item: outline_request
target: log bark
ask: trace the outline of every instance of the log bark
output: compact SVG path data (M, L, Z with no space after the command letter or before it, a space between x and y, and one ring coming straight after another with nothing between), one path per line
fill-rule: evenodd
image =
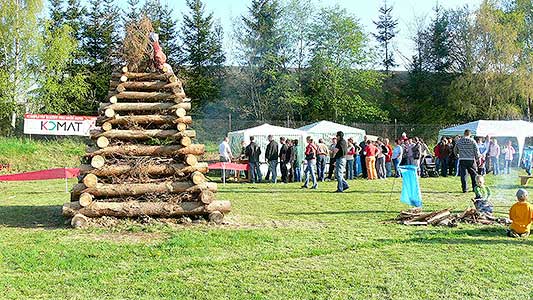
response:
M207 163L199 163L194 166L189 166L185 164L147 164L138 166L126 165L107 165L97 170L89 165L80 165L80 174L93 174L98 177L105 177L126 174L145 174L153 176L164 176L181 175L183 176L197 172L204 174L208 172L208 168Z
M112 118L99 117L97 121L98 125L102 124L102 128L105 124L116 125L141 124L154 124L158 125L169 124L192 124L192 116L186 116L182 118L170 115L132 115L130 116L116 116Z
M198 185L196 185L190 181L166 181L168 182L154 183L114 184L99 184L93 188L86 188L82 193L88 193L96 197L107 197L130 196L140 195L150 193L170 193L193 192L200 192L204 190L209 190L213 192L217 192L217 187L216 183L205 183Z
M208 215L213 212L217 211L223 213L228 213L231 209L231 203L228 201L213 201L210 205L205 205L200 202L184 202L175 204L167 202L147 202L129 201L127 202L94 202L87 207L81 207L78 202L65 203L63 207L63 215L67 217L71 217L77 214L81 214L87 217L100 217L104 216L121 217L137 217L143 215L158 217L172 217L188 215Z
M100 103L100 111L106 111L106 116L110 118L114 116L116 112L139 111L152 111L173 110L182 109L186 111L191 109L191 102L184 102L180 103L117 103L113 104L107 103ZM107 114L107 110L112 110L114 113L110 115Z
M148 102L152 102L166 100L170 100L176 102L182 102L180 101L186 98L185 93L181 92L176 93L162 92L153 92L131 91L125 91L115 94L109 95L110 103L116 103L120 100L140 100Z
M117 92L130 91L168 91L176 93L182 92L182 85L180 81L169 83L165 81L145 81L147 82L139 81L132 81L121 83L115 81L116 85L114 87Z
M91 152L84 154L88 157L99 155L106 157L112 155L141 156L171 157L179 155L201 155L205 153L205 146L202 144L195 144L185 147L176 145L166 146L158 146L136 145L113 146Z
M90 133L93 138L105 137L109 139L138 140L143 140L153 138L168 138L181 139L182 137L195 138L197 133L193 130L188 130L181 132L177 130L162 130L158 129L142 130L119 130L116 129L108 131L95 130Z

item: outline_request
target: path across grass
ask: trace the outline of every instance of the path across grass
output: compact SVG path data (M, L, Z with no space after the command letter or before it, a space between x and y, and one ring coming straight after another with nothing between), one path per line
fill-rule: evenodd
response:
M200 225L181 227L124 223L119 228L74 230L67 227L60 213L60 205L68 199L62 180L30 183L0 183L0 298L39 299L101 299L395 299L533 299L533 240L515 240L504 237L504 227L460 225L456 228L403 226L385 221L395 217L405 206L399 202L400 180L387 179L371 182L356 180L350 182L351 188L345 194L334 194L335 183L321 183L318 190L301 190L298 184L230 184L220 187L219 198L231 200L234 208L228 219L234 225L218 227ZM469 206L472 194L461 194L458 178L421 179L425 209L431 210L453 207L458 212ZM497 215L506 215L514 200L518 180L516 176L506 179L488 176L488 184L493 187Z

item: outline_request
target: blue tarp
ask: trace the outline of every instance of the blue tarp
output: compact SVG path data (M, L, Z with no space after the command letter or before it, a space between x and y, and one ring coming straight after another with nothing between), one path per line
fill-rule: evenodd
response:
M416 207L422 207L422 201L420 188L417 173L417 167L413 165L408 165L404 166L399 167L402 178L402 189L400 201L404 203Z

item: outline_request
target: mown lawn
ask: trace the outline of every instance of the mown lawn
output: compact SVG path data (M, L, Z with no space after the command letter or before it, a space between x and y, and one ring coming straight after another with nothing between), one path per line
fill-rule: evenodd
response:
M234 225L220 226L195 225L185 227L165 225L137 225L127 222L114 229L97 228L78 230L69 229L60 215L60 205L68 199L62 180L30 183L0 183L0 297L11 298L127 299L132 298L159 299L533 299L532 275L533 271L533 244L531 240L515 240L504 237L504 227L460 225L456 228L428 227L409 227L386 222L406 207L399 202L400 180L387 179L383 181L352 180L350 191L341 195L332 193L335 183L322 183L317 191L300 190L298 184L278 185L229 184L220 188L219 198L232 200L234 211L226 218ZM460 193L458 177L421 180L425 210L453 207L458 211L468 208L471 195ZM516 176L505 179L488 176L489 185L493 186L497 215L506 215L513 200L518 181Z

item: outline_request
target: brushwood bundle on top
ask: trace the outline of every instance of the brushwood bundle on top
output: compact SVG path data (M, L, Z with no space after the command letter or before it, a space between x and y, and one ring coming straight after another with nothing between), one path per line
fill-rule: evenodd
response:
M207 164L198 162L197 156L203 154L205 150L204 145L191 143L196 136L195 130L188 129L193 119L186 114L191 108L191 103L184 93L180 80L171 72L153 72L147 73L131 72L127 66L112 75L109 94L106 102L100 104L97 124L100 128L91 132L91 137L95 145L87 151L82 161L80 182L74 186L71 195L71 202L64 205L62 214L72 218L72 226L83 226L92 217L110 216L117 217L137 217L141 216L168 217L204 215L214 222L221 222L225 213L229 212L231 205L229 201L215 201L216 184L208 182L204 174L208 171Z

